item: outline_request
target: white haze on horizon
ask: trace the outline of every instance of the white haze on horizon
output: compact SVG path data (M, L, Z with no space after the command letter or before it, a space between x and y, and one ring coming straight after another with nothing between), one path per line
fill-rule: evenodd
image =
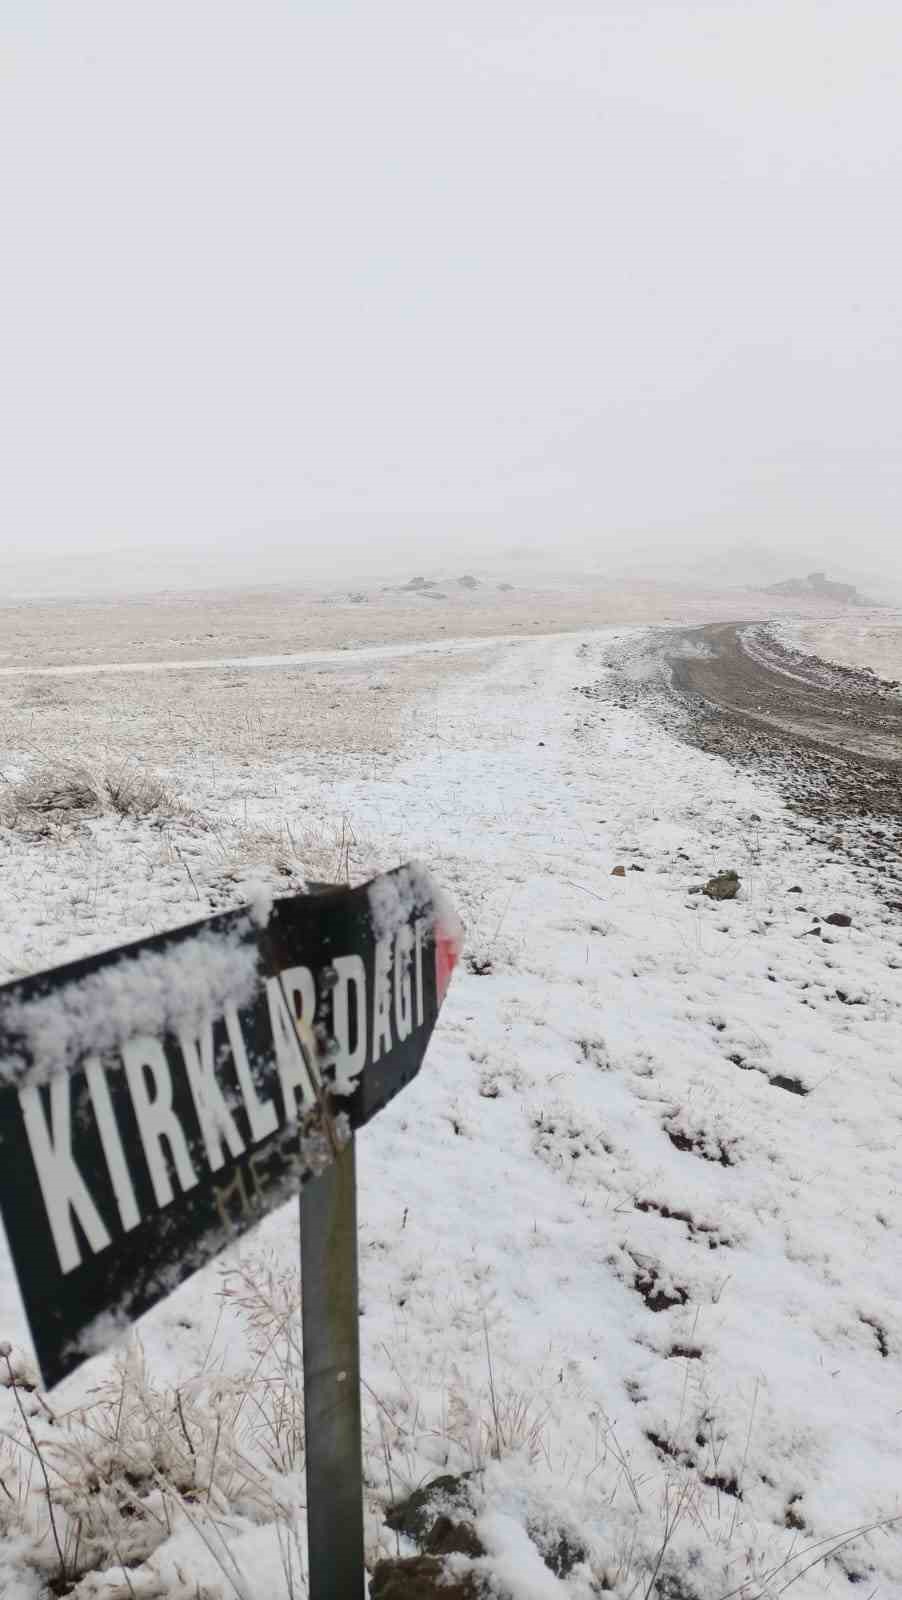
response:
M902 584L898 419L902 411L902 10L896 0L755 0L608 0L550 8L536 0L459 0L451 12L396 0L384 4L142 0L116 8L104 0L7 0L0 32L0 180L5 228L0 305L0 502L7 588L134 581L193 582L208 571L316 578L505 564L674 575L720 564L735 583L818 567Z
M794 551L751 543L706 551L681 548L669 552L640 546L592 550L540 549L523 544L490 551L424 543L362 553L340 551L316 564L305 550L287 543L249 545L237 540L232 545L123 547L116 551L64 550L49 558L4 560L0 589L0 604L47 600L113 600L119 597L265 590L305 591L344 597L360 591L375 601L383 588L397 588L418 574L456 590L456 578L473 573L481 586L475 596L482 600L501 579L523 592L587 589L601 592L652 584L673 594L707 592L724 596L735 590L760 590L775 582L822 569L830 579L856 584L865 601L902 608L902 580L896 567L857 562L852 554L830 560L820 550Z

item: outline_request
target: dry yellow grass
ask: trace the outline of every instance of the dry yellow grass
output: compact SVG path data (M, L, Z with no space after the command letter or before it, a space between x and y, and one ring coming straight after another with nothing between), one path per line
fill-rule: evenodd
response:
M208 591L123 597L115 602L65 599L0 606L1 670L128 661L196 660L208 657L272 654L443 639L575 630L608 624L763 617L786 608L779 600L752 591L672 587L654 583L606 584L590 577L585 582L504 590L489 582L470 592L450 586L442 600L369 588L364 603L352 603L344 592L326 596L300 589Z

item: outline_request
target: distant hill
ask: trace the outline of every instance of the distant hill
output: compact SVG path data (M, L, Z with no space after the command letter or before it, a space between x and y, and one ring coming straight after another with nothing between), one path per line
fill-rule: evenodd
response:
M867 596L878 595L884 603L902 605L902 564L887 553L881 558L863 552L858 560L852 540L843 552L834 552L833 547L792 544L787 540L780 544L728 539L718 544L693 547L672 540L670 547L633 544L631 548L605 557L604 570L629 576L652 577L660 582L687 583L708 589L735 589L739 587L767 592L770 585L778 586L790 576L804 586L795 596L843 604L823 590L809 588L802 575L821 572L825 567L832 581L844 583L859 592L859 603L867 604Z
M852 605L867 605L871 603L860 594L856 586L852 584L828 580L824 572L812 572L805 577L786 580L768 585L763 588L764 593L791 598L822 599L841 604Z

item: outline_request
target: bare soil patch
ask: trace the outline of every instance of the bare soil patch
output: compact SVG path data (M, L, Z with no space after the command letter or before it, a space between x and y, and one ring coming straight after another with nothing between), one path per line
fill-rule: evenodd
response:
M902 695L866 671L800 658L757 633L750 639L743 626L732 623L675 631L658 645L670 667L673 688L687 713L681 729L684 737L702 749L742 765L752 765L778 784L791 808L819 828L826 846L878 874L885 892L898 892L902 843Z

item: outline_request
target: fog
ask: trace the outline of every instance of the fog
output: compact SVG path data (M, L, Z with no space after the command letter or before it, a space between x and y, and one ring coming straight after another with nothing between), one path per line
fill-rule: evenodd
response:
M719 564L733 581L791 575L798 563L901 580L899 418L902 413L902 13L897 0L599 0L582 6L522 0L455 0L455 4L190 0L5 1L0 88L3 222L0 405L0 490L6 573L43 581L84 569L192 581L200 571L310 576L491 561L670 573Z

